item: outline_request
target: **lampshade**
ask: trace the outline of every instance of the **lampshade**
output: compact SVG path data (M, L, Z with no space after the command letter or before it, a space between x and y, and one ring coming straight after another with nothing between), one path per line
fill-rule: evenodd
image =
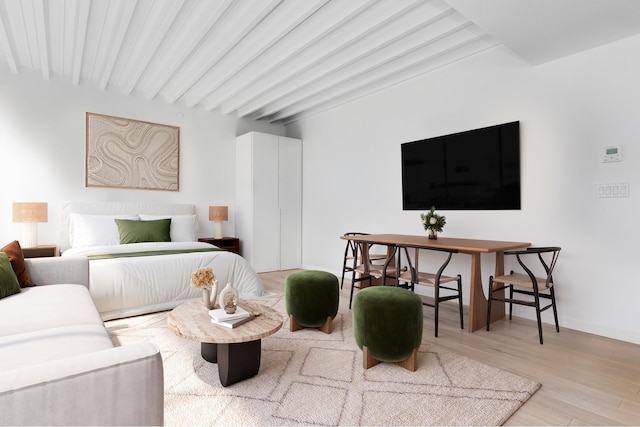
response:
M48 221L48 204L43 202L13 202L13 222L19 222L23 223L23 236L21 240L21 246L26 247L34 247L38 245L38 223Z
M209 220L212 221L227 221L228 219L228 207L226 206L210 206L209 209Z
M48 204L43 202L13 202L13 222L33 223L48 222Z

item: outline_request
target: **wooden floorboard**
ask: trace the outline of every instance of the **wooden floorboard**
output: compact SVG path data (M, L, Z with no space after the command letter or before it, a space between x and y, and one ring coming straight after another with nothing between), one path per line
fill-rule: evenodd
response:
M433 337L433 342L473 359L535 380L542 384L541 389L507 421L506 425L640 425L640 345L632 344L561 327L560 333L556 333L555 328L548 324L543 326L544 345L539 344L536 323L527 319L517 318L496 322L492 326L491 331L481 330L471 333L460 329L456 305L444 304L441 308L438 338ZM267 290L283 294L286 277L293 271L279 271L259 274ZM425 307L424 329L434 331L433 308ZM349 285L346 281L342 293L348 296Z

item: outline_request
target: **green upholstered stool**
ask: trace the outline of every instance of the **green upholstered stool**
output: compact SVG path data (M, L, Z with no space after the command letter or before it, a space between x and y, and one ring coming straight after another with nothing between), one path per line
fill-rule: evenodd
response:
M286 310L290 320L290 332L305 328L318 328L327 334L331 333L331 323L337 314L339 303L339 284L336 276L328 272L312 270L294 272L287 277L285 285L285 294Z
M363 352L363 368L367 369L382 362L393 362L411 371L417 370L417 350L422 342L423 320L423 308L421 299L415 294L407 289L390 286L374 286L363 289L357 293L353 301L353 323L354 337L357 344Z

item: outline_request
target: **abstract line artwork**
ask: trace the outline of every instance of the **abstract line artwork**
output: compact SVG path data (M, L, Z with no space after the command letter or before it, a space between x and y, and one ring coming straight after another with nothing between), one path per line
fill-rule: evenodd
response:
M86 168L85 181L86 187L100 187L179 191L179 127L86 112Z

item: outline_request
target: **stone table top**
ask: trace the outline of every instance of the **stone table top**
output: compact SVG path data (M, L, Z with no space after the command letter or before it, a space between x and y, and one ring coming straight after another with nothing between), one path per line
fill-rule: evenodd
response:
M282 315L275 310L262 304L242 300L237 304L249 312L260 313L253 320L233 328L229 328L212 323L208 311L201 300L194 300L182 304L172 310L168 316L168 326L171 331L180 336L205 343L216 343L220 344L245 342L257 340L268 336L276 332L282 327L283 321Z

